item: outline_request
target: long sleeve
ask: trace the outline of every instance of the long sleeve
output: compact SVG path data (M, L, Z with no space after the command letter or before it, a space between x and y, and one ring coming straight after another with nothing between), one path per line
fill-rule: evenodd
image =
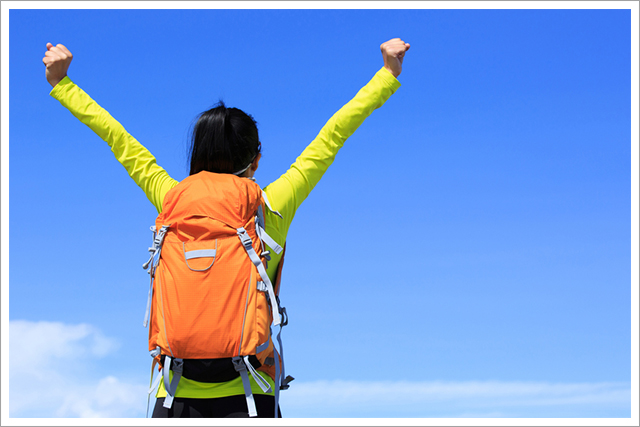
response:
M167 192L178 183L161 167L157 163L155 158L148 150L126 131L124 127L86 93L66 77L53 88L50 95L56 99L78 119L92 130L109 145L116 158L125 168L130 176L143 191L159 213L162 208L162 203Z

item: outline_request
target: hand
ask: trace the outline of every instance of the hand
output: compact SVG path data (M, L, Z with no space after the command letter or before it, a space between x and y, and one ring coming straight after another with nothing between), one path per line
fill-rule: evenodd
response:
M43 62L46 67L46 78L53 88L67 75L67 71L73 58L73 56L69 50L65 46L61 44L54 46L50 43L46 43L47 51L43 60Z
M402 65L405 52L409 50L411 44L403 42L400 38L394 38L384 43L380 46L384 61L384 66L396 79L400 74L402 70Z

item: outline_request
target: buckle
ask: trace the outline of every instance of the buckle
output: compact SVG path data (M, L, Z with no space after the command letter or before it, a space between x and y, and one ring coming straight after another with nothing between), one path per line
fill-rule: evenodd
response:
M280 390L286 390L290 388L289 383L295 379L295 378L289 375L287 375L287 376L283 381L280 387Z
M246 366L243 359L237 356L232 358L232 362L235 370L238 372L246 371Z
M182 374L184 365L184 363L183 359L173 359L172 362L172 370L177 374Z

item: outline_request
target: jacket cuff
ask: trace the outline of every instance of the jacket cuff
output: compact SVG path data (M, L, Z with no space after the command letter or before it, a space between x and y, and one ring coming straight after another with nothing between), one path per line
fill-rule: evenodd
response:
M392 75L390 71L383 66L376 74L376 78L377 77L384 81L385 85L392 89L395 92L401 85L398 79Z
M72 85L73 83L68 76L65 76L50 92L50 96L54 97L55 99L59 99L60 96L62 92L69 88L65 87L66 86L71 84Z

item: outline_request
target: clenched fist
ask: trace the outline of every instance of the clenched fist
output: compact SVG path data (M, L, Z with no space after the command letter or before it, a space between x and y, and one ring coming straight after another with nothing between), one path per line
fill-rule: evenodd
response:
M43 62L46 67L46 78L53 88L67 75L67 71L71 62L73 57L71 53L64 45L60 44L54 46L50 43L46 43L47 51L43 60Z
M384 61L384 67L397 78L400 74L402 70L402 65L405 52L409 50L410 44L403 41L399 38L394 38L384 43L380 46Z

